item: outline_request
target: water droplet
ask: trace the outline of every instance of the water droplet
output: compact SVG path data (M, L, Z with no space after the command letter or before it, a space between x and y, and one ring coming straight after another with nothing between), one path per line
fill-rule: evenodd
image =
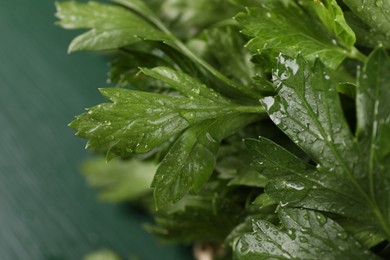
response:
M289 203L290 202L280 202L280 206L283 207L287 206Z
M299 241L303 243L307 243L308 241L309 240L305 237L301 236L300 238L299 236Z
M200 89L198 88L192 88L191 91L197 94L200 94Z
M333 45L337 45L337 40L336 39L332 39L332 41L331 41Z
M294 60L290 59L286 59L285 57L280 54L277 59L278 59L278 62L283 65L288 69L290 69L293 73L294 76L298 71L299 69L299 67L298 63ZM283 80L284 79L286 79L290 76L284 73L279 77Z
M324 215L320 214L316 214L316 218L320 225L323 226L327 221L327 219Z
M310 229L306 228L301 228L301 232L304 233L309 233L310 231Z
M305 188L303 184L301 183L290 183L292 182L286 184L287 189L288 188L291 188L297 190L303 190Z
M382 7L383 5L383 4L382 0L379 0L375 1L376 6L378 7Z
M361 6L357 7L356 11L357 9L357 12L359 12L363 11L364 7L364 5L359 5Z
M237 244L238 251L242 254L247 254L249 251L249 245L245 242L244 242L241 240L240 239L238 246Z
M206 134L207 139L211 142L216 143L216 141L211 135L208 131Z
M295 231L294 233L292 230L288 230L287 233L290 238L294 240L296 237Z
M272 18L270 17L272 16L270 12L267 12L266 15L268 18Z
M274 104L274 98L269 96L270 97L266 97L262 99L263 104L265 105L267 110L269 110Z
M339 232L338 234L337 232L337 237L343 240L346 240L348 238L348 234L345 232Z

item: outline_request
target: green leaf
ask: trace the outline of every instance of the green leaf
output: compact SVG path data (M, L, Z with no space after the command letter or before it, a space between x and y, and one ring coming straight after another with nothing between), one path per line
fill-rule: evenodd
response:
M359 169L367 175L369 193L375 207L379 209L382 215L378 217L383 228L385 228L388 235L390 231L390 166L389 162L390 156L390 106L388 101L390 97L390 76L388 72L390 68L390 60L386 52L382 49L378 49L371 54L359 77L357 100L357 116L358 120L357 133L361 149L361 154L360 161L366 162Z
M194 99L182 97L168 96L160 94L117 88L111 88L109 89L101 89L102 94L114 102L112 103L105 103L89 109L88 112L77 117L78 118L69 125L77 131L78 136L89 139L87 147L100 152L106 152L109 158L118 156L122 157L126 157L134 153L145 153L157 147L170 138L175 136L190 126L205 120L225 116L229 114L250 113L262 112L261 107L248 107L231 104L219 103L215 102L211 99L206 101L201 99ZM186 85L190 89L200 87L197 85Z
M157 25L161 22L160 21L158 17L155 14L143 0L111 0L116 3L117 3L134 10L142 15L149 20Z
M267 206L276 204L276 203L268 194L264 193L263 193L256 197L256 199L251 204L258 205L263 208L263 207L267 207Z
M212 102L216 102L228 104L232 102L230 101L219 94L212 89L201 83L185 73L174 70L168 67L156 67L152 69L141 68L141 72L149 76L166 83L187 97L192 100L196 98L197 100L201 101Z
M342 0L350 9L353 13L357 16L366 24L372 29L370 30L380 34L385 35L387 41L389 40L390 34L390 27L388 10L390 10L390 1L386 0L370 0L366 1L358 0Z
M321 166L338 174L344 170L351 171L357 159L356 156L350 156L357 147L348 125L344 117L335 84L331 79L329 74L321 63L317 62L313 69L301 55L296 60L280 55L278 59L278 67L273 74L273 81L278 94L276 97L267 97L261 100L274 123L292 139L296 143L317 163L321 162Z
M314 61L318 56L323 63L332 68L336 68L345 58L355 56L355 50L352 49L354 40L350 29L346 24L335 2L327 7L323 6L315 7L316 12L320 15L321 19L307 15L305 10L293 1L286 2L279 0L268 0L262 2L261 7L249 8L246 14L242 13L236 16L236 20L244 27L243 32L253 38L247 43L247 47L254 53L261 53L265 51L271 51L275 53L283 53L293 56L300 52L307 60ZM337 39L344 43L339 46Z
M196 102L191 102L188 98L171 97L159 94L116 88L101 89L102 94L114 102L112 103L105 103L89 109L88 112L77 117L78 118L69 125L77 131L76 135L89 139L87 147L101 153L107 153L107 157L111 158L116 156L127 157L134 153L145 153L158 146L170 138L174 137L190 125L189 120L196 120L196 110L200 104ZM211 116L207 111L206 115ZM213 113L210 109L208 112Z
M157 208L161 208L171 202L175 203L190 191L198 191L201 187L210 177L215 167L216 161L216 154L222 139L230 135L236 130L244 126L257 119L256 115L233 115L229 116L208 120L190 127L186 132L181 135L172 147L162 162L157 172L152 186L156 187L154 195Z
M153 69L142 69L145 74L165 82L185 96L172 96L119 88L101 89L102 93L114 103L101 104L90 109L70 124L77 132L78 136L89 139L87 147L99 152L106 153L108 158L118 157L128 157L135 153L145 153L157 148L165 142L177 139L163 160L156 174L153 184L155 188L156 207L160 208L172 202L177 202L190 191L198 191L203 184L208 180L214 169L217 150L222 139L230 135L240 128L245 126L258 118L257 114L263 111L260 106L243 106L233 103L186 74L164 67L158 67Z
M283 56L279 57L279 67L274 73L274 82L278 95L274 97L267 97L263 99L266 109L274 123L305 151L317 165L316 167L305 163L281 147L264 138L257 141L247 141L255 154L254 166L265 176L270 179L265 192L284 206L297 206L335 213L358 220L369 225L373 223L382 234L389 238L390 234L389 202L390 198L389 173L390 107L387 101L390 97L390 80L387 72L390 68L390 59L383 50L376 50L371 54L360 75L356 105L358 118L357 137L353 136L344 118L336 90L337 84L332 82L323 66L317 62L313 69L301 56L296 61Z
M267 207L263 207L260 209L250 210L246 210L248 211L247 216L243 221L232 230L226 238L225 243L230 245L232 247L238 239L247 233L249 233L253 231L252 227L253 225L253 221L256 220L260 219L275 224L279 223L279 220L277 215L275 212L275 206L274 205Z
M61 20L57 23L66 29L92 29L87 32L75 38L69 46L69 52L84 50L104 50L113 49L133 44L144 39L156 41L167 41L171 40L168 36L155 28L133 13L122 7L108 4L103 4L95 2L81 3L72 1L56 3L57 11L56 16Z
M82 171L86 178L89 185L99 190L99 197L101 200L113 202L119 202L136 199L152 191L150 188L151 184L157 169L157 165L153 162L141 161L134 159L129 161L113 160L108 162L103 158L89 159L84 163Z
M266 221L257 221L253 223L253 233L246 234L239 239L235 246L235 254L238 259L297 259L301 260L306 259L365 259L380 259L365 249L337 223L321 214L308 210L287 208L279 210L279 217L282 223L282 228L278 228Z
M266 188L266 192L270 197L279 202L281 206L287 206L302 207L336 213L343 215L347 213L349 217L360 218L366 215L366 207L359 197L355 193L354 188L345 178L317 171L317 168L302 161L292 154L280 146L265 138L261 138L258 140L250 139L246 140L246 143L253 153L255 157L253 165L261 174L269 178L269 182Z
M226 26L224 27L214 27L204 32L204 36L207 47L207 50L205 56L214 65L222 70L222 72L230 78L234 78L236 81L246 85L253 85L253 77L259 72L251 61L252 56L248 50L243 47L246 41L238 31L237 26Z
M341 9L336 0L324 0L320 1L306 0L301 3L309 13L315 13L322 23L327 29L330 32L335 36L335 40L339 42L336 43L348 49L351 48L355 43L356 39L355 35L353 31L345 20L343 11Z
M356 34L357 42L358 45L367 47L374 48L378 46L382 46L388 48L390 47L389 37L385 34L376 30L373 30L370 26L365 23L356 15L350 11L344 13L345 17L348 23Z

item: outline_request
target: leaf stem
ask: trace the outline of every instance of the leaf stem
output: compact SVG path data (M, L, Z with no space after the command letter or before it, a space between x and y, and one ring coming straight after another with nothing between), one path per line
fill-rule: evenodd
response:
M367 56L360 52L357 48L353 47L349 53L348 56L351 58L356 59L364 63L366 63L367 59L368 59Z
M170 37L174 47L176 47L185 55L197 63L208 71L212 74L217 78L229 86L239 91L247 96L251 98L255 98L257 99L261 97L261 96L257 91L232 80L228 78L211 65L206 61L197 55L188 48L183 42L173 35L171 31L160 21L156 19L153 19L153 23L161 30Z
M373 209L375 210L374 211L375 215L377 218L379 222L382 229L385 233L384 235L386 236L387 240L389 240L390 242L390 227L384 218L382 213L377 207Z

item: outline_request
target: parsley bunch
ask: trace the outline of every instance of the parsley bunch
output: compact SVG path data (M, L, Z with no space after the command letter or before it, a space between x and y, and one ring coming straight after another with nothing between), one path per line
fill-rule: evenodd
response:
M112 0L112 3L87 2L57 2L58 25L68 29L89 29L70 43L69 52L86 50L103 52L111 58L109 79L115 86L99 90L110 101L90 108L70 124L78 136L88 139L87 147L104 157L86 162L84 172L91 185L99 189L101 198L110 201L138 201L155 216L156 224L146 228L167 242L211 244L216 257L243 259L378 259L390 257L390 63L386 49L390 47L390 0L163 0Z

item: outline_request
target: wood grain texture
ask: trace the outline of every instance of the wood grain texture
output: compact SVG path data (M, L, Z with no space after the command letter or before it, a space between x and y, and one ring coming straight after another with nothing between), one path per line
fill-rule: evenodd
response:
M158 246L154 238L142 230L141 225L145 218L135 212L129 214L119 207L100 203L96 200L94 192L88 188L79 173L78 167L87 154L83 149L84 141L73 136L73 132L67 125L75 115L80 114L85 108L101 101L97 88L105 86L105 76L107 69L105 62L101 57L88 53L75 54L70 56L66 54L67 45L74 34L54 26L54 1L48 0L33 1L27 0L6 1L0 0L0 190L0 259L81 259L86 253L103 248L110 248L127 257L132 256L141 259L186 259L188 254L180 248Z

